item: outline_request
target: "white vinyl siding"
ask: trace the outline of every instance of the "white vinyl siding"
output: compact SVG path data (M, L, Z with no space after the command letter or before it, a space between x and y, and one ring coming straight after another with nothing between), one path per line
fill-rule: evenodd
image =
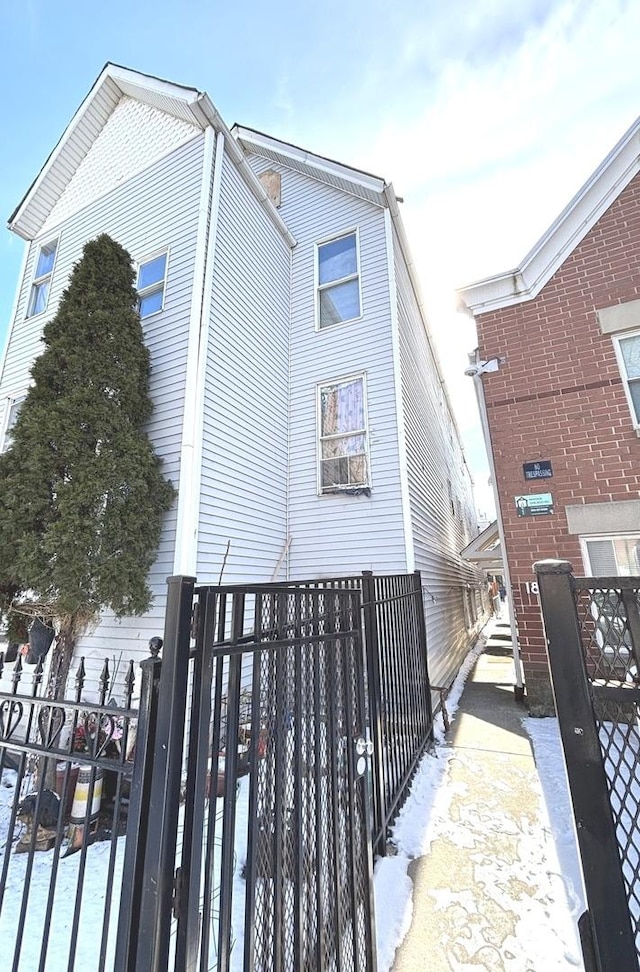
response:
M143 322L144 337L151 354L151 392L155 409L146 429L162 462L162 475L178 484L189 320L204 138L193 139L69 219L62 227L47 313L37 318L30 318L14 328L6 354L0 388L0 399L12 389L26 387L32 362L41 349L40 341L43 325L54 315L74 264L81 258L85 242L105 232L124 246L133 257L159 251L162 247L171 246L171 271L167 281L167 307ZM148 639L163 632L166 579L173 571L176 504L165 519L158 557L148 577L155 598L150 612L142 617L116 620L107 612L96 630L80 642L79 652L85 655L88 670L102 666L105 656L123 664L131 657L146 657ZM31 245L18 304L18 312L26 307L38 242Z
M282 203L279 211L297 242L292 254L293 278L291 307L290 498L290 536L289 565L291 578L345 575L368 570L393 573L407 568L399 478L398 429L395 406L389 294L382 208L255 155L249 162L256 171L276 168L282 175ZM367 413L371 495L317 494L317 386L331 378L364 373L367 378ZM333 239L358 226L363 317L344 326L316 330L316 242Z
M287 535L287 467L288 437L290 248L250 192L234 164L225 156L223 169L216 242L205 393L197 575L202 582L218 582L220 575L228 583L271 580L285 548ZM286 565L277 579L286 579Z
M460 558L459 553L475 534L475 515L470 478L442 389L436 365L419 312L417 301L397 238L394 231L395 269L398 301L399 352L406 440L407 468L415 567L421 571L426 617L430 676L432 685L449 687L469 649L473 632L469 627L474 621L483 576Z

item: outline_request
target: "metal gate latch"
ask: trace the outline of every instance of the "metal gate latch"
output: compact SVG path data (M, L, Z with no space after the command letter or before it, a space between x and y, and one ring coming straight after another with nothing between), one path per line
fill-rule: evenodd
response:
M356 764L356 772L361 778L366 773L367 763L365 756L372 756L374 750L374 746L372 740L365 740L365 738L361 736L355 742L355 748L358 758Z

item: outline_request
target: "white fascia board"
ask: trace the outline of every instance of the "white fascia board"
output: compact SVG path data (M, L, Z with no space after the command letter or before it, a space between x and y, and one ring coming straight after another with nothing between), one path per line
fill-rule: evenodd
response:
M109 64L103 70L65 129L62 135L37 176L16 209L8 219L8 228L29 242L37 235L38 229L33 229L26 218L26 212L54 168L63 157L70 139L81 126L89 109L93 104L99 91L107 85L109 76Z
M43 203L42 212L49 210L59 196L62 183L68 181L69 174L74 172L123 94L127 94L144 103L149 100L149 95L162 96L168 111L173 105L177 116L183 117L185 108L191 112L195 126L204 127L194 109L202 95L197 89L183 87L132 70L108 63L104 68L74 115L36 178L8 222L9 229L28 241L36 237L44 221L38 207L34 205L39 194L47 193L49 204ZM182 106L182 111L178 111L178 104Z
M237 139L254 149L259 155L259 149L263 148L281 156L286 165L286 159L291 159L308 165L322 172L348 181L374 192L383 193L386 184L384 179L319 156L293 145L286 143L267 135L234 124L232 131Z
M224 135L230 156L238 168L253 194L291 246L295 246L295 240L246 161L244 154L206 93L109 63L105 67L80 106L36 179L9 220L9 229L26 240L35 238L52 206L63 190L61 186L76 169L110 114L103 106L97 117L94 109L100 98L107 94L107 103L113 111L121 96L127 95L143 103L155 104L161 98L162 109L184 120L186 114L196 127L203 130L210 126ZM34 206L38 196L46 192L50 202ZM59 191L47 192L47 182L50 189L56 186ZM78 146L80 141L84 147L81 152Z
M640 170L640 118L625 134L526 256L519 267L504 273L489 277L459 288L457 292L460 302L475 315L511 306L534 299L561 265Z
M202 93L198 89L181 85L114 64L108 63L98 81L106 74L114 80L123 93L129 93L140 100L145 101L145 92L152 92L170 101L188 105L192 104L200 98Z
M213 127L224 134L229 156L236 166L241 176L254 196L283 236L291 248L295 247L296 241L269 197L257 176L248 164L243 150L232 133L228 128L207 94L199 96L196 107Z

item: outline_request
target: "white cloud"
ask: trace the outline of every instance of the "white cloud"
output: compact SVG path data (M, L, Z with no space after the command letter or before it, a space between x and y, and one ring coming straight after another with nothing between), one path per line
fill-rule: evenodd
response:
M450 392L480 492L486 494L487 467L476 447L480 435L471 381L463 376L467 352L475 348L474 328L453 312L455 287L518 264L640 112L640 59L636 51L640 28L640 4L623 0L575 0L554 3L548 17L515 34L513 45L498 45L495 60L440 56L437 80L428 73L420 80L419 61L437 53L437 39L447 36L442 13L430 37L423 28L413 29L399 60L400 70L412 69L414 84L400 113L382 108L367 138L360 121L357 128L358 145L347 135L344 159L392 179L396 190L405 200L402 211ZM474 5L476 20L505 12L499 1ZM446 6L449 37L456 4ZM476 26L469 23L467 5L465 30L471 37Z

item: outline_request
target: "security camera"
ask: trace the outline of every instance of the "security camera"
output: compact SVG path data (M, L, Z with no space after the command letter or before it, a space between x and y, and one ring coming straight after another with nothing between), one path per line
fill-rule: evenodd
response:
M500 365L504 363L505 359L503 358L494 357L486 361L482 360L476 362L466 369L464 373L466 376L475 377L486 373L495 372L499 370Z

